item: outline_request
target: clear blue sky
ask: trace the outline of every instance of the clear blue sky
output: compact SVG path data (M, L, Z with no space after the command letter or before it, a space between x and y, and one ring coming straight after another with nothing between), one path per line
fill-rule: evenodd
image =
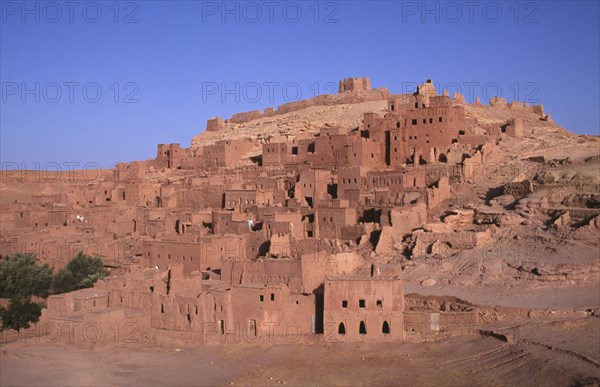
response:
M228 117L237 112L259 109L332 91L340 78L369 76L373 87L384 86L398 94L429 78L453 91L460 87L469 101L480 95L483 102L497 93L509 99L540 100L558 124L576 133L599 134L599 49L599 2L549 1L513 2L429 2L424 8L420 1L244 2L219 2L185 1L91 2L26 2L1 0L0 69L2 96L0 116L1 134L1 160L5 168L17 163L29 169L53 163L75 162L109 167L116 162L154 158L157 143L179 143L188 147L192 137L204 130L206 120L212 116Z

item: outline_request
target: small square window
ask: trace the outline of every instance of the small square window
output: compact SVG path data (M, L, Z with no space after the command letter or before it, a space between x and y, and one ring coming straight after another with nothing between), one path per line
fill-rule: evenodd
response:
M376 303L377 307L381 308L382 306L382 302L381 300L377 300Z
M365 308L365 301L364 299L360 299L359 302L359 308Z
M265 296L261 295L259 297L260 302L263 302L264 301L264 297Z
M347 308L348 306L348 302L347 300L343 300L342 303L342 308Z

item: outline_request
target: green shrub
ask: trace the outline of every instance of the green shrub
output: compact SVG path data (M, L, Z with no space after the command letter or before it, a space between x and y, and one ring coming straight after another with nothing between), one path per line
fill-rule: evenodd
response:
M55 274L53 281L52 289L54 294L64 293L80 289L92 287L96 281L103 278L108 274L104 268L103 262L100 258L88 256L80 252L65 266Z
M27 297L33 295L44 297L48 296L52 280L52 270L47 264L41 265L36 264L36 257L31 254L16 253L16 254L7 256L0 260L0 298Z
M30 297L15 297L10 300L8 308L0 308L0 317L2 320L2 330L9 329L14 329L18 331L21 329L25 329L30 327L30 323L38 323L42 308L39 304L32 302Z

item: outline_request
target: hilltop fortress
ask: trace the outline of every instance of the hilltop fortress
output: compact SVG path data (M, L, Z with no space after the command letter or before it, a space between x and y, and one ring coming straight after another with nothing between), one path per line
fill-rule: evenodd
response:
M241 339L286 342L292 334L296 340L360 340L377 341L424 340L440 334L460 334L478 322L475 308L459 303L442 307L434 302L404 296L401 257L432 254L441 247L455 251L473 249L490 239L489 225L517 224L521 222L501 211L460 210L440 215L438 205L452 198L453 186L476 179L504 141L525 136L524 119L554 125L541 107L495 98L485 107L478 100L469 106L461 94L439 95L430 79L420 85L415 93L393 95L385 89L372 89L368 78L351 78L340 81L338 95L325 95L272 108L236 114L227 119L213 118L188 149L176 144L159 144L156 159L123 163L92 181L81 179L64 184L52 183L28 202L18 201L2 204L2 254L28 250L58 268L78 249L101 256L113 273L91 289L50 297L42 319L45 324L81 324L69 339L80 345L104 345L111 340L85 340L85 323L94 323L106 330L110 324L135 324L137 334L151 329L180 338L218 343ZM301 130L284 122L340 111L347 120L358 117L356 124L324 118L302 123ZM505 186L505 193L526 195L532 190L530 182ZM496 119L490 120L468 112L493 108ZM278 125L278 132L261 130L270 125Z

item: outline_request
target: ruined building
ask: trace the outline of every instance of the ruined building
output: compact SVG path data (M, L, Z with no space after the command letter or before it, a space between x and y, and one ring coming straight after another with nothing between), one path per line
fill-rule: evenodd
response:
M79 249L103 258L113 274L90 290L50 297L42 321L54 324L82 321L104 324L135 322L136 327L219 342L243 339L286 341L291 334L298 340L404 340L410 332L440 332L449 318L443 313L406 311L401 268L372 258L371 252L382 254L390 252L397 241L427 223L428 212L450 196L451 183L471 178L483 166L499 140L523 135L523 121L517 117L493 124L466 120L464 97L439 95L431 81L424 82L414 94L391 95L386 89L371 89L369 78L348 78L339 82L339 92L264 110L237 114L228 119L208 119L205 135L220 136L184 149L178 144L159 144L156 159L118 164L112 171L100 171L92 181L83 177L40 193L33 202L3 204L1 254L29 250L58 268ZM312 108L372 102L388 103L386 111L365 112L358 127L326 125L296 138L236 138L234 128ZM494 99L492 103L510 111L522 109L544 116L543 109ZM453 313L452 321L475 322L472 310ZM476 244L485 234L460 242Z

